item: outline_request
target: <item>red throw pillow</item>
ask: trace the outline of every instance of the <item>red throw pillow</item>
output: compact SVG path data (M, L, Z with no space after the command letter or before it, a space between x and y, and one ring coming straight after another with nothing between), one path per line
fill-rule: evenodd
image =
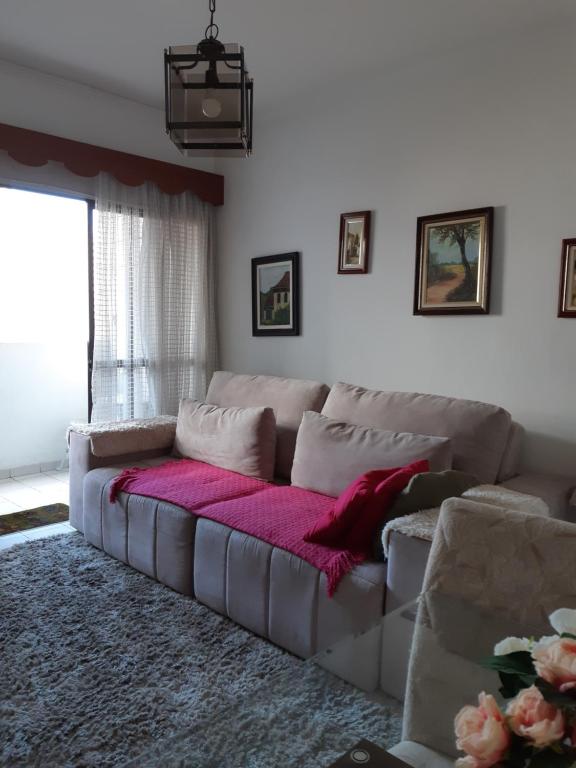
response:
M371 554L374 535L386 517L388 510L398 494L403 490L413 475L429 471L429 461L421 460L404 467L369 471L355 479L342 493L336 501L334 507L321 517L310 531L303 536L305 541L367 554Z

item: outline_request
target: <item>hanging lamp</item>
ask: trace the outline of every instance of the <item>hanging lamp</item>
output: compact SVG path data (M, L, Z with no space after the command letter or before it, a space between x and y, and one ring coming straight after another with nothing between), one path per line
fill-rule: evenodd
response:
M215 0L209 0L210 22L205 31L205 38L196 45L170 47L164 51L166 132L182 153L187 156L249 156L252 150L253 81L249 77L245 64L243 47L237 44L223 44L218 40L219 28L214 22Z

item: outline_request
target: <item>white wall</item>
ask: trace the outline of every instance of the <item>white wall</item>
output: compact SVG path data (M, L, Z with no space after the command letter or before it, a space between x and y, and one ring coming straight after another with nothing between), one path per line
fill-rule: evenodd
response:
M483 400L505 406L529 431L524 461L527 466L576 475L576 321L556 318L561 239L576 236L576 103L572 97L575 66L574 29L549 28L528 37L455 52L348 83L329 94L317 92L290 103L274 114L259 114L256 100L255 156L248 161L227 161L218 167L226 176L226 204L220 212L219 310L222 366L232 370L315 378L331 383L337 379L381 389L415 390ZM489 205L496 207L491 316L416 317L412 315L416 216ZM302 252L302 335L297 338L255 338L251 337L250 258L294 250ZM337 276L338 224L341 211L372 209L374 213L371 274L358 276Z
M0 60L0 122L134 154L209 171L213 170L214 163L213 159L195 158L184 158L164 132L164 112L72 81L44 74L38 71Z
M87 421L87 345L77 341L66 345L56 344L0 344L0 471L40 464L49 464L66 459L66 429L70 421Z

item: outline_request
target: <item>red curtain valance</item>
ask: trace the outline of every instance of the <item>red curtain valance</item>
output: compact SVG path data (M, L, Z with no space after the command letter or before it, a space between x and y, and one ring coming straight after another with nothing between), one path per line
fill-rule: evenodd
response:
M222 205L224 194L224 178L220 175L84 143L0 123L0 149L4 149L17 162L31 166L41 166L51 161L63 163L68 170L79 176L92 177L103 171L112 175L120 182L130 186L138 186L147 181L154 183L164 192L175 195L189 190L203 200L214 205Z

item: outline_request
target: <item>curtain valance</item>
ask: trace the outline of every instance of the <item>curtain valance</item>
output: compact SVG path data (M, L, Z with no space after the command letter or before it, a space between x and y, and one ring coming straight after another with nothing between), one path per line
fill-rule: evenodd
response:
M205 202L215 205L223 205L224 180L221 175L143 157L0 123L0 148L6 151L17 162L31 166L41 166L51 161L60 162L71 172L79 176L93 177L102 172L110 174L123 184L130 186L138 186L150 181L164 192L171 195L189 191Z

